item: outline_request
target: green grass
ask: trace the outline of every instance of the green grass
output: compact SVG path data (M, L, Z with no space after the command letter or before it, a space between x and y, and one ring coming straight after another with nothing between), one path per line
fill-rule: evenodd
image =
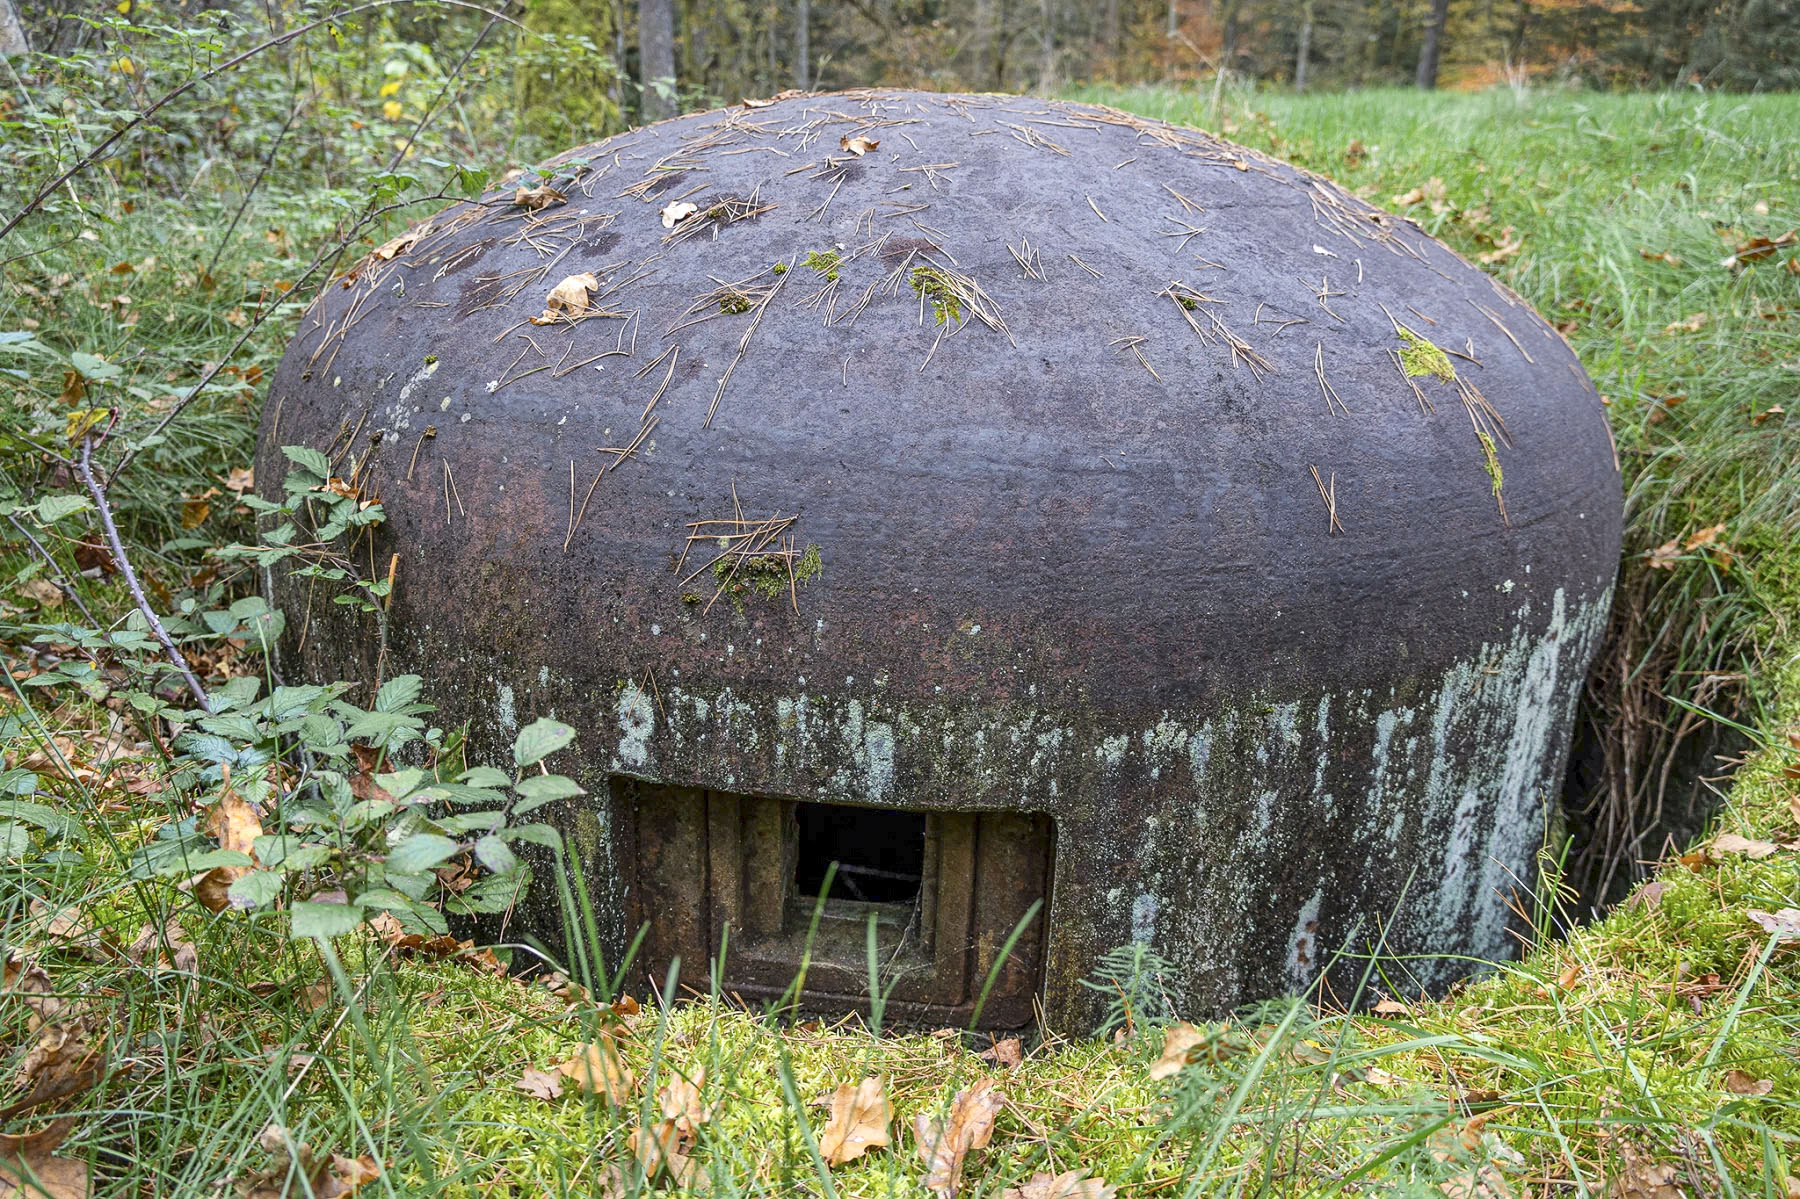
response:
M130 714L70 691L0 690L7 761L29 761L86 839L34 847L9 864L0 896L6 950L34 956L108 1046L102 1085L6 1123L9 1134L41 1128L50 1109L78 1116L64 1154L93 1161L102 1194L200 1195L269 1161L256 1136L272 1120L322 1152L375 1157L386 1170L362 1195L595 1195L663 1079L704 1069L715 1117L699 1133L699 1164L717 1194L923 1195L909 1122L984 1076L1007 1093L991 1150L971 1158L962 1193L998 1195L1035 1171L1084 1168L1135 1195L1604 1195L1629 1154L1676 1168L1688 1193L1776 1198L1800 1167L1800 971L1746 913L1800 907L1800 853L1663 865L1656 896L1561 937L1550 895L1530 913L1544 933L1526 955L1440 1003L1406 1003L1378 1018L1281 1003L1243 1014L1215 1040L1222 1052L1161 1083L1151 1078L1162 1029L1139 1022L1117 1037L1059 1028L1016 1069L998 1073L959 1035L872 1036L858 1026L794 1026L709 998L631 1016L622 1051L643 1085L624 1111L573 1093L546 1102L512 1087L526 1068L552 1069L598 1032L601 1011L458 963L403 960L378 942L344 938L332 958L199 908L184 891L124 876L128 853L187 810ZM1489 264L1565 330L1609 402L1631 496L1626 655L1655 688L1718 674L1750 674L1746 715L1761 741L1734 783L1719 826L1747 837L1794 842L1800 790L1787 731L1800 727L1800 528L1800 275L1785 270L1792 248L1735 272L1719 263L1739 243L1800 225L1800 101L1785 97L1352 94L1303 98L1229 94L1220 113L1193 95L1147 89L1081 96L1216 129L1335 177ZM139 425L238 334L233 312L264 301L294 261L272 229L303 243L329 221L305 191L261 195L229 243L212 241L236 204L230 188L177 203L100 184L94 242L65 229L28 231L47 252L8 271L0 329L32 328L61 355L78 349L130 365L124 402ZM173 605L206 592L204 549L242 531L227 494L190 530L181 509L248 461L261 385L239 379L201 403L123 486L134 549ZM827 1112L810 1101L868 1073L884 1074L895 1111L895 1146L823 1175L812 1152ZM0 566L11 670L41 666L23 648L56 644L31 622L67 617L21 592L31 554L8 538ZM156 968L117 953L171 913L197 946L193 969ZM49 404L62 386L60 362L48 359L5 381L12 398ZM53 937L32 902L82 914L96 948ZM1 997L0 1014L15 1065L30 1044L24 1000ZM78 582L82 597L109 621L125 610L117 584L106 577ZM1645 552L1723 522L1723 534L1652 569ZM73 573L79 529L73 520L36 531ZM286 317L279 316L237 365L273 367ZM204 666L255 669L250 651L219 645ZM1732 1069L1771 1085L1760 1097L1726 1089ZM216 249L221 255L210 291L198 272ZM121 279L139 321L121 322ZM30 457L8 448L12 483Z

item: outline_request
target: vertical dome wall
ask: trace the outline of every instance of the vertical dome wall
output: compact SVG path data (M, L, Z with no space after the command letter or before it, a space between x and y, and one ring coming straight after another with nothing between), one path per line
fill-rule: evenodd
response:
M1016 920L1042 899L983 1021L1026 1020L1038 995L1054 1025L1079 1026L1092 996L1075 984L1108 947L1142 941L1173 963L1172 991L1192 1015L1311 985L1337 946L1366 949L1383 926L1402 979L1433 988L1510 949L1505 894L1526 890L1560 779L1576 697L1605 623L1620 537L1621 484L1599 400L1563 340L1514 295L1416 229L1301 171L1199 133L1092 107L1027 98L864 92L792 98L675 119L560 156L545 187L454 206L363 262L308 312L275 378L257 478L278 485L283 443L318 447L387 507L377 558L399 557L384 671L423 673L446 721L470 721L476 750L497 756L518 724L547 714L577 726L586 798L558 816L585 858L613 955L651 919L650 964L679 952L690 965L731 925L745 994L769 994L794 948L788 910L808 906L803 858L918 836L912 901L871 907L911 981L901 1007L922 1019L966 1014ZM374 632L317 603L303 647L305 587L282 583L290 675L372 677ZM808 983L822 1006L854 1001L863 936L856 923ZM550 888L512 926L555 935ZM868 810L930 812L924 824L881 824ZM848 819L803 805L857 805Z

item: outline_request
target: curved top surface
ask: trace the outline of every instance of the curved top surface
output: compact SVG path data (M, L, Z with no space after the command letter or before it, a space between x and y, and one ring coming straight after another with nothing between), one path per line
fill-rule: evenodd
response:
M874 91L789 98L674 119L559 156L543 192L457 205L371 256L309 311L275 381L264 443L332 443L386 502L402 544L433 543L412 573L414 597L452 593L484 561L554 587L531 616L596 630L620 661L669 661L728 680L812 670L998 693L1059 682L1135 707L1186 702L1211 690L1318 676L1354 682L1444 663L1549 612L1553 591L1592 601L1610 586L1618 547L1619 483L1599 402L1564 341L1515 296L1415 228L1306 173L1201 133L1100 108L1032 98ZM709 575L682 580L717 551L702 543L675 574L691 522L798 515L770 545L819 546L824 576L735 610ZM495 619L493 606L460 616L437 608L439 624ZM758 637L703 638L747 621ZM367 432L386 436L364 462Z

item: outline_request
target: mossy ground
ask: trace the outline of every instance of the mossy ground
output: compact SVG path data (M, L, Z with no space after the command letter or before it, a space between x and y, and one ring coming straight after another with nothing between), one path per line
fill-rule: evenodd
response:
M1775 943L1747 913L1800 907L1800 853L1781 847L1759 859L1732 853L1663 864L1646 899L1571 931L1547 916L1536 944L1441 1003L1393 995L1380 1016L1275 1006L1237 1020L1240 1051L1153 1082L1161 1031L1141 1022L1118 1038L1059 1028L1006 1072L975 1056L981 1039L923 1033L875 1038L854 1022L831 1028L779 1021L705 994L636 1016L623 1050L641 1079L705 1068L714 1115L697 1155L716 1194L924 1194L908 1123L977 1078L994 1076L1008 1097L991 1148L970 1161L964 1193L995 1194L1038 1169L1084 1168L1134 1194L1609 1195L1630 1154L1674 1167L1686 1194L1780 1197L1800 1167L1800 946ZM1737 272L1719 266L1724 237L1783 230L1794 222L1800 124L1792 98L1435 96L1367 94L1257 100L1273 121L1229 109L1235 135L1339 176L1382 201L1441 177L1446 199L1401 206L1472 255L1523 242L1492 265L1565 329L1609 401L1633 498L1630 553L1726 520L1729 546L1682 552L1668 569L1712 621L1744 630L1728 657L1696 657L1695 669L1749 674L1759 746L1733 780L1718 828L1778 844L1795 842L1800 783L1788 734L1800 726L1800 565L1791 518L1800 501L1791 415L1800 412L1794 285L1779 256ZM254 1137L272 1119L323 1150L375 1156L386 1169L375 1194L592 1195L646 1113L568 1094L544 1101L514 1087L526 1067L552 1068L595 1032L596 1012L566 1005L541 985L487 975L460 963L401 960L378 942L344 938L336 960L197 907L185 891L126 878L125 856L165 823L191 815L157 785L156 748L87 699L14 688L7 693L6 754L44 772L58 808L87 828L87 840L14 865L6 887L6 948L43 961L63 995L107 1020L109 1066L101 1086L68 1101L79 1122L63 1152L93 1160L103 1194L206 1195L263 1162ZM155 487L192 490L243 461L252 421L234 402L209 411L207 435L134 502L134 528L166 573L182 552L174 512ZM807 1144L826 1116L813 1099L868 1072L885 1075L896 1113L894 1147L824 1175ZM176 916L196 947L191 970L124 962L114 950L162 915ZM1180 119L1210 118L1191 95L1145 92L1090 97ZM49 931L31 901L80 913L101 944L90 952ZM7 997L0 1012L16 1060L27 1048L24 1004ZM104 579L77 581L91 606L119 611L118 587ZM109 243L95 273L148 250ZM138 281L139 306L159 304L151 282ZM8 546L7 577L29 560Z

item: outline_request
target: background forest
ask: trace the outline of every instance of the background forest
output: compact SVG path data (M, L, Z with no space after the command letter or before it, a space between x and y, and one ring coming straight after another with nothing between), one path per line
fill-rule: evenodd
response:
M1232 78L1290 85L1298 90L1393 85L1462 88L1549 81L1609 88L1690 85L1740 91L1787 90L1800 83L1800 4L1793 0L1095 0L531 0L511 6L525 27L591 52L586 64L563 60L560 71L522 80L524 98L582 122L589 136L643 120L792 88L824 90L871 85L915 86L939 90L1054 91L1072 86ZM87 48L106 37L95 16L132 13L133 0L113 5L0 0L17 10L0 39L58 53ZM164 3L162 17L233 16L279 33L304 6L220 0ZM391 7L384 16L385 31L402 42L429 43L444 14L433 5ZM456 18L479 26L481 15L466 10ZM364 40L380 35L373 21L360 29Z

